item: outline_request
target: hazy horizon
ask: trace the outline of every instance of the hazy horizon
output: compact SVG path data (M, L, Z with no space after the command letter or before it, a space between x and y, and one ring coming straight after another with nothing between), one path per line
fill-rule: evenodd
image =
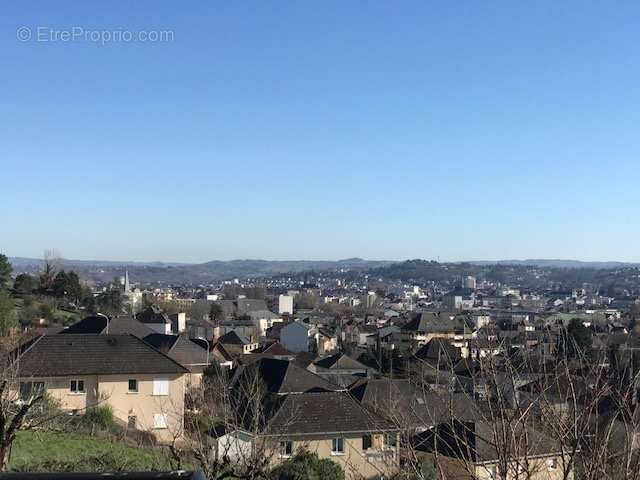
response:
M503 262L508 261L520 262L531 261L598 263L624 263L635 264L640 262L613 259L599 260L554 257L546 258L531 257L511 258L500 258L452 259L446 259L435 257L379 258L372 258L357 256L334 258L263 258L257 257L235 258L213 258L197 261L169 260L142 260L134 258L125 259L119 258L83 258L74 256L62 255L60 251L56 253L62 260L86 262L140 263L155 263L191 265L219 261L223 262L240 261L305 262L335 262L356 259L374 262L402 262L412 260L419 260L434 261L445 263ZM33 260L39 260L44 256L14 255L7 252L0 251L10 258Z

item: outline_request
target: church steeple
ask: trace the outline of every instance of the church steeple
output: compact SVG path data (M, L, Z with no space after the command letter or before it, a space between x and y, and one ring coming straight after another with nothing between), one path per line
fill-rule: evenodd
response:
M130 287L128 270L125 270L124 290L124 293L130 293Z

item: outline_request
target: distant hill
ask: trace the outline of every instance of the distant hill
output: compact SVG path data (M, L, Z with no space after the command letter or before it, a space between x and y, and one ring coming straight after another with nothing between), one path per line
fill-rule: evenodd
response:
M585 283L592 283L597 285L610 284L619 281L620 285L632 284L631 279L637 276L639 265L620 262L588 262L553 260L487 261L444 263L415 259L374 269L370 273L375 277L412 282L448 282L454 286L465 276L470 275L489 281L531 287L548 287L552 282L579 285Z
M260 277L288 273L298 273L308 271L354 270L363 271L389 265L393 263L389 261L372 261L359 258L350 258L335 261L293 260L272 261L251 259L224 261L211 261L199 264L189 264L154 262L128 262L73 260L63 260L64 267L76 270L83 279L99 282L106 282L124 274L126 268L129 272L130 278L137 283L206 283L235 278ZM35 272L42 266L42 260L30 258L12 257L10 259L16 272Z
M635 266L639 266L640 263L609 261L584 261L574 260L552 259L526 259L524 260L509 260L487 261L472 261L467 263L484 266L485 265L515 265L536 266L554 268L584 268L607 269Z

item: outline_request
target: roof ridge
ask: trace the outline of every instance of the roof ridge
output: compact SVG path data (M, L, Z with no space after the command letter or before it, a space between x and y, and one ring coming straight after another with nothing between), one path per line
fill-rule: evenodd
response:
M153 351L158 353L166 358L179 367L185 371L182 373L189 373L188 369L184 366L176 361L168 355L162 352L141 339L130 333L125 335L118 335L121 336L125 336L130 337L136 340L145 346ZM174 344L175 346L175 341Z

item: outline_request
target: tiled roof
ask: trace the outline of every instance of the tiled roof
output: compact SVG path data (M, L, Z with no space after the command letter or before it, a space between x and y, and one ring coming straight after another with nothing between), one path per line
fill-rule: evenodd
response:
M263 358L250 365L241 366L235 374L232 382L238 382L248 372L255 368L261 377L268 392L277 394L301 393L316 389L335 390L339 388L311 372L308 371L289 361L271 358Z
M453 346L450 342L444 339L434 338L417 350L414 355L416 358L423 359L437 360L455 363L460 359L460 354L457 348Z
M247 339L240 337L233 329L219 338L218 342L222 344L233 345L245 345L249 343Z
M132 335L111 335L78 334L74 335L43 335L20 355L17 362L19 376L49 377L53 376L86 375L128 374L138 373L143 374L176 374L188 372L184 367L138 338Z
M288 395L282 403L273 417L269 420L266 431L268 435L288 436L322 434L339 434L390 431L394 430L393 424L361 405L346 392L310 392L297 395Z
M166 313L165 313L159 308L153 305L148 307L136 315L136 319L143 323L148 324L170 324L171 321Z
M391 381L387 379L368 380L360 382L351 389L351 393L361 402L372 407L381 414L410 425L421 426L430 426L449 421L453 418L461 420L472 420L478 417L478 410L475 403L465 394L454 393L444 395L438 392L426 391L413 384L409 380L401 379Z
M342 369L351 370L358 369L369 370L370 368L354 359L342 353L339 353L320 359L314 362L314 366L326 369L336 369L338 370Z
M179 363L184 366L195 365L202 365L207 363L207 353L206 349L195 343L183 336L173 335L168 335L157 333L146 336L143 340L161 352L166 354Z
M464 328L464 323L452 312L416 312L408 323L402 326L402 331L413 332L451 332Z
M128 317L114 317L109 320L103 316L89 316L78 322L59 332L62 334L101 334L105 333L114 334L131 334L139 338L143 338L154 331L136 319Z

